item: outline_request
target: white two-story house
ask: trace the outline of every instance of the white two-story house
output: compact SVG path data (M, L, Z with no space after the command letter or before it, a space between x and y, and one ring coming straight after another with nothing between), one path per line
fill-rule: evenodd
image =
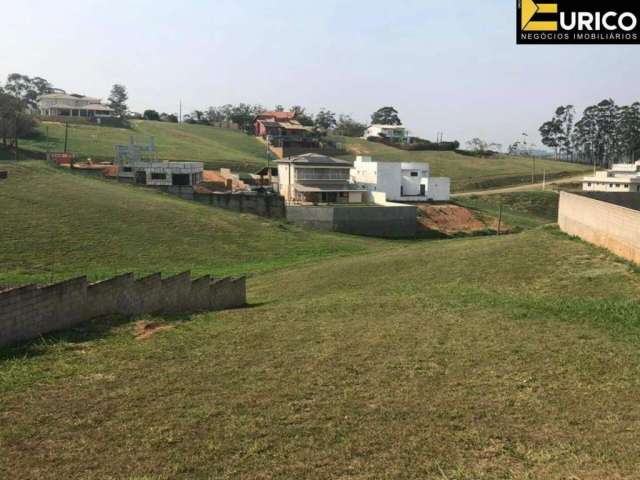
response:
M96 98L72 94L54 93L40 96L37 101L38 109L40 115L46 117L66 117L87 118L85 119L112 117L114 112L109 106L102 104L100 99Z
M427 201L448 201L450 197L450 179L446 177L431 177L429 164L413 162L375 162L370 157L358 156L351 170L351 179L358 186L366 189L370 192L385 192L387 201L408 201L412 202Z
M395 143L409 143L409 131L403 126L373 124L369 126L365 131L363 137L365 139L372 137L384 138Z
M278 160L278 190L288 204L353 204L366 203L369 197L367 189L355 185L350 182L350 170L353 163L323 155L310 153Z
M583 191L615 192L628 193L640 193L640 161L629 164L613 164L611 170L595 172L593 176L584 177L583 182Z

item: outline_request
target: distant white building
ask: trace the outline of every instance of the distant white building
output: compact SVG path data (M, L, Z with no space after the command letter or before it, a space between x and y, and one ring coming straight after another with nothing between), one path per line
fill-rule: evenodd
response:
M388 201L448 201L450 197L450 179L446 177L431 177L428 163L407 162L381 162L373 161L370 157L358 156L351 170L351 180L358 186L366 189L370 192L384 192Z
M89 119L92 118L103 118L113 116L113 111L109 106L102 104L101 99L79 95L72 95L60 93L53 93L40 96L37 100L39 114L46 117L72 117Z
M640 193L640 161L629 164L614 164L610 170L597 172L592 176L583 177L583 191L615 192L630 193Z
M369 126L365 131L363 137L365 139L372 137L386 138L392 142L401 143L409 143L409 132L404 126L386 125L375 124Z

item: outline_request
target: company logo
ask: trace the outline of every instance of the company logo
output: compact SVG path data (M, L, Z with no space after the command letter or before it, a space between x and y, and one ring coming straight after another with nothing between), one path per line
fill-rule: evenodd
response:
M550 21L532 20L537 14L558 14L558 4L554 3L536 3L532 0L522 0L521 9L521 23L523 31L558 31L558 21Z
M640 43L640 6L637 1L608 0L604 6L602 2L591 2L580 0L556 0L552 3L548 0L517 0L517 43L522 44L635 44Z

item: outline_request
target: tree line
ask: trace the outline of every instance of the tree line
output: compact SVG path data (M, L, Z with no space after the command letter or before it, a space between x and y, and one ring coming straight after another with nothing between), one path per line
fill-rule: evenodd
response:
M595 105L587 107L580 118L576 120L576 114L574 105L559 106L556 110L552 119L544 123L539 129L543 144L554 149L557 159L606 167L617 162L632 162L640 158L640 101L629 105L617 105L613 99L605 99Z
M238 103L240 104L227 104L220 106L213 106L203 109L197 109L183 116L184 123L219 126L233 124L251 134L255 116L270 110L259 104ZM330 131L336 135L352 137L362 137L368 125L354 119L349 115L336 113L330 110L323 108L315 114L310 112L306 107L299 105L293 105L287 110L294 114L294 119L304 126L313 127L316 132L321 134ZM402 125L397 110L393 107L381 107L371 115L371 124ZM149 109L144 111L143 118L147 120L175 122L179 121L178 116L171 114L161 113L156 110ZM285 107L279 104L274 107L272 111L285 111Z

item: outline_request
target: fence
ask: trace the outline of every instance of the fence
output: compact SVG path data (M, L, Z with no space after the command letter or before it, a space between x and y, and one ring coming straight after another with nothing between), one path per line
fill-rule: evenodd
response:
M43 334L68 328L94 318L116 314L130 316L148 313L160 313L171 314L221 310L229 308L240 307L246 304L246 286L244 277L214 279L208 276L192 280L189 272L163 279L159 273L138 280L130 273L96 283L88 283L86 276L42 287L31 285L0 292L0 347L14 343L35 338Z
M577 236L586 241L605 248L626 259L640 264L640 195L631 193L584 192L580 195L561 191L560 198L558 221L561 230L571 235Z

